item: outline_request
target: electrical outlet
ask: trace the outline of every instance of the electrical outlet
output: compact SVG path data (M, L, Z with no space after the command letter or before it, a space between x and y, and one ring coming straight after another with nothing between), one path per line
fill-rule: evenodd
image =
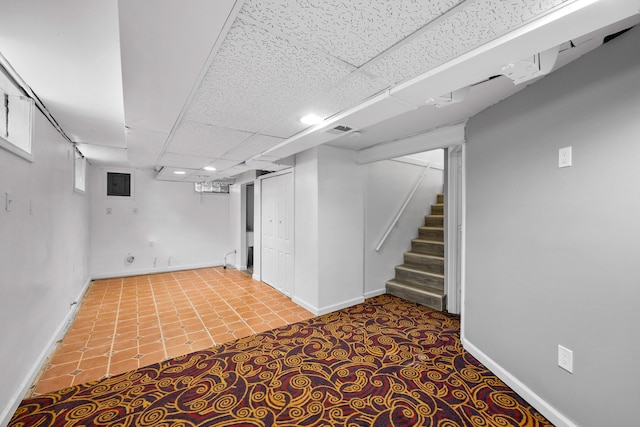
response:
M560 148L559 151L559 156L558 167L561 168L568 167L572 166L572 147L570 146L568 147Z
M138 208L133 208L132 211L133 215L138 215L139 211Z
M573 373L573 352L570 350L558 344L558 366L564 369L570 373Z
M106 208L106 213L107 215L111 215L112 213L112 208Z

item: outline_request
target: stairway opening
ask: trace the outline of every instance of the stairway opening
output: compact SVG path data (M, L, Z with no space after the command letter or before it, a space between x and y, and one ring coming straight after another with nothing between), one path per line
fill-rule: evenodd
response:
M425 217L424 225L418 228L418 237L411 242L411 250L404 253L404 263L395 267L395 278L386 282L386 293L441 311L446 310L445 271L444 213L444 194L438 194L435 204L431 205L431 214Z

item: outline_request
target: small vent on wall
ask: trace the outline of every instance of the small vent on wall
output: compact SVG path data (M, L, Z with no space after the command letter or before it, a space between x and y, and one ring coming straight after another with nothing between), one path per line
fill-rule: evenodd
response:
M352 130L349 126L339 125L335 127L327 130L326 133L332 134L335 135L339 135L343 134Z

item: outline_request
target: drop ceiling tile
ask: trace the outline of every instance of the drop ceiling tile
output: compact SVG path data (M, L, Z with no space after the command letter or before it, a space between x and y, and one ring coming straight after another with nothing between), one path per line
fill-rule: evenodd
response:
M421 1L417 0L398 0L387 2L377 2L369 0L346 1L340 0L326 0L321 2L310 0L246 0L241 13L273 30L330 54L346 62L359 67L462 1L460 0Z
M499 37L521 26L557 6L568 0L509 0L477 0L427 29L421 34L365 66L368 71L395 84L425 72Z
M181 168L200 169L209 164L213 159L201 156L187 155L175 153L165 152L160 158L158 162L160 166L168 166L172 167Z
M333 84L355 69L346 64L323 55L315 50L291 42L260 27L239 18L233 25L186 111L184 119L251 132L258 132L282 116L294 110L303 101Z
M214 158L218 158L238 144L246 140L253 135L252 133L185 120L180 123L180 124L169 142L166 151L183 154L200 155Z
M263 132L274 135L281 135L288 138L311 126L300 123L299 118L311 112L323 118L328 118L357 105L363 101L385 89L390 85L386 82L366 72L358 71L351 74L334 86L308 102L308 107L301 108L295 113L286 117L269 127Z
M220 173L229 168L241 163L241 162L235 160L221 159L214 159L208 164L216 168L216 172Z
M235 166L234 166L225 170L224 173L231 173L232 175L236 175L254 169L244 164L240 164Z
M156 179L170 181L182 181L189 176L193 175L193 174L198 172L197 170L185 168L178 168L166 166L160 170L156 176ZM179 175L174 173L176 171L183 171L187 173Z
M242 144L238 145L221 157L224 159L233 160L244 161L253 157L268 149L273 147L284 141L284 138L273 137L267 135L255 134Z

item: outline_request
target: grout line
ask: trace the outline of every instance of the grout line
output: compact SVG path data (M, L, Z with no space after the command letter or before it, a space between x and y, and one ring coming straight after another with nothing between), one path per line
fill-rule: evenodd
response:
M100 287L89 287L86 302L92 301L99 303L93 307L94 312L92 329L100 325L96 323L101 307L105 304L115 305L115 320L107 362L107 377L111 375L112 356L109 354L114 351L119 320L127 314L125 306L131 302L130 293L134 293L136 311L140 311L139 297L150 298L152 302L165 358L152 363L157 363L169 358L160 312L159 299L165 299L170 304L187 302L196 315L214 346L225 342L218 343L203 320L202 315L208 312L208 307L202 307L206 311L200 312L196 306L197 301L207 302L211 308L217 307L235 314L251 334L262 332L264 328L257 330L247 323L229 300L246 304L255 310L264 306L270 311L261 315L253 311L250 318L259 317L271 329L270 321L265 320L262 316L275 314L276 318L288 324L292 322L284 318L280 310L295 311L281 304L276 304L273 309L267 301L283 302L290 299L265 284L251 279L247 280L239 273L230 273L215 269L207 270L191 270L191 275L176 275L172 273L163 273L160 277L144 274L144 284L140 278L134 282L121 278L100 282ZM76 370L85 358L86 352L82 352L77 362ZM90 334L84 344L86 348L91 338ZM224 319L218 322L224 327L227 323ZM138 355L141 351L139 340L137 345ZM70 376L71 380L69 386L75 381L75 376ZM180 300L172 299L175 293ZM180 312L176 310L176 314L185 314ZM177 293L178 287L182 295ZM34 381L34 390L37 385Z
M152 283L150 283L150 287L151 295L153 299L154 303L156 317L158 322L158 326L160 333L161 338L160 341L162 344L165 355L164 360L168 359L168 355L165 343L161 320L160 318L158 304L155 296L154 287Z
M118 299L118 306L116 310L116 315L114 323L114 328L111 343L110 349L108 355L106 377L110 376L111 360L116 338L118 321L120 313L120 308L124 286L124 279L121 279L120 284L120 291ZM106 298L106 292L105 295Z

